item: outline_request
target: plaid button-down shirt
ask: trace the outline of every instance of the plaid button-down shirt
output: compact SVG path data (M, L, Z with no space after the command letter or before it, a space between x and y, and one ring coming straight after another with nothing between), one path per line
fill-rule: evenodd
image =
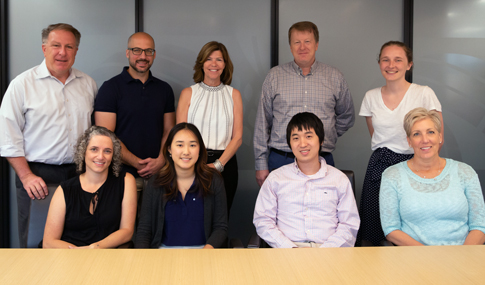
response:
M291 153L286 141L286 129L291 117L300 112L311 112L318 116L324 124L325 136L322 151L331 152L335 149L337 138L346 132L354 123L354 107L352 98L346 82L343 76L337 69L325 64L315 61L311 68L310 73L304 76L300 67L294 61L272 68L263 83L261 99L259 105L255 124L253 141L254 143L255 165L256 170L263 170L268 169L267 163L268 149L273 148Z

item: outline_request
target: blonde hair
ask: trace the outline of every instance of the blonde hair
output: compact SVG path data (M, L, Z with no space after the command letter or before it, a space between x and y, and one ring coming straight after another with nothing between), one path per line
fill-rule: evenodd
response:
M422 120L427 119L429 119L433 122L436 129L440 134L441 130L441 120L439 114L436 110L428 110L422 107L418 107L408 112L405 116L403 126L406 133L407 137L411 137L411 130L415 123Z

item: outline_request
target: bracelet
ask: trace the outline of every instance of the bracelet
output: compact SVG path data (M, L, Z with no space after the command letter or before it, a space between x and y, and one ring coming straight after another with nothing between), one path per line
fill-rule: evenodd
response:
M223 172L224 169L224 165L219 161L221 160L217 159L213 162L214 167L220 172Z

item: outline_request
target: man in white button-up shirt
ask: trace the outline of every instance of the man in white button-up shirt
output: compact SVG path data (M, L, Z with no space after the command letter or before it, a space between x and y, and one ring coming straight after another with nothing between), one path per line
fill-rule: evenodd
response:
M271 172L261 188L256 202L253 221L258 235L272 247L284 248L303 247L350 247L354 246L360 220L354 196L350 182L346 175L337 169L327 164L319 154L324 137L324 130L322 121L312 113L305 112L294 115L287 127L287 142L295 157L294 163L283 166Z
M75 175L75 168L73 164L73 154L78 136L91 126L91 116L97 88L94 80L83 72L72 68L80 41L81 36L78 30L68 24L53 24L42 31L42 48L45 59L41 64L18 75L10 84L4 96L0 111L0 155L7 158L16 173L17 198L18 204L20 247L26 247L31 200L44 199L48 193L47 184L57 184Z

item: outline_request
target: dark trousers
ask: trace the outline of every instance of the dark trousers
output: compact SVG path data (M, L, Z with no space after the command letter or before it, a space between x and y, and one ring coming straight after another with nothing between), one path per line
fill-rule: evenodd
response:
M234 199L238 184L238 168L236 155L234 155L226 164L224 167L224 171L221 173L223 178L226 192L227 202L227 212L229 217L231 207ZM207 164L212 163L222 155L223 151L216 151L208 150L208 159Z
M47 185L59 185L63 181L68 180L76 175L75 164L55 165L29 162L30 170L36 175L42 178ZM31 203L35 203L35 200L31 200L23 186L17 174L16 177L16 185L18 212L19 247L23 248L27 247Z
M270 152L268 159L268 167L270 172L284 165L286 165L294 162L295 158L294 154L291 152L286 152L278 150L272 148L271 147ZM332 153L326 152L320 152L320 156L321 156L325 159L326 163L332 166L335 166L333 157Z

